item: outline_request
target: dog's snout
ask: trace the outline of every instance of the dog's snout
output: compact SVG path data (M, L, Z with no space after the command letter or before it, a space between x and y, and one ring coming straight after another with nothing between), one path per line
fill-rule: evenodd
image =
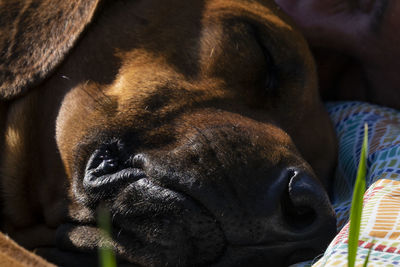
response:
M186 244L199 254L198 259L193 258L191 249L185 250L166 261L173 263L183 257L187 263L211 262L220 258L222 264L231 265L230 260L251 264L270 263L277 267L307 259L323 251L336 232L335 216L325 189L316 177L306 162L301 158L291 144L291 139L281 130L274 126L260 127L256 124L242 122L238 123L212 126L195 127L193 131L184 132L186 138L179 138L177 143L158 151L144 151L137 155L127 142L110 142L97 148L89 158L82 183L89 203L96 205L99 201L109 200L117 225L128 231L132 231L132 225L143 223L156 223L150 219L140 222L141 215L153 213L155 217L163 218L163 227L168 230L157 236L159 243L171 245L163 253L174 246ZM172 235L166 232L178 229L185 229L186 234ZM212 232L214 237L203 238L206 232ZM122 217L120 206L126 207ZM188 241L187 234L192 241Z
M197 128L197 132L187 138L175 148L159 157L152 157L147 173L160 184L183 193L203 206L215 219L224 234L228 248L224 258L230 258L238 262L247 262L251 259L240 258L244 251L251 251L252 260L257 259L260 263L271 262L275 267L308 259L321 252L326 248L336 231L336 218L325 189L307 164L290 145L284 133L274 128L260 129L243 128L239 126L226 125L217 127ZM282 154L286 158L278 158ZM270 257L271 253L278 257Z

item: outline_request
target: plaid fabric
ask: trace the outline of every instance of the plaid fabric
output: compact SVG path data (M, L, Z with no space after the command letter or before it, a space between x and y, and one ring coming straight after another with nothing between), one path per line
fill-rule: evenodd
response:
M339 232L322 257L312 266L347 266L347 260L349 216L353 187L355 181L363 138L364 123L368 123L369 133L369 138L366 181L368 189L364 196L364 204L356 266L362 266L367 253L371 249L368 266L400 266L400 112L395 110L365 103L357 102L340 102L326 104L335 126L339 142L339 160L334 181L332 202L337 215L337 227ZM311 266L315 261L299 264L295 266Z

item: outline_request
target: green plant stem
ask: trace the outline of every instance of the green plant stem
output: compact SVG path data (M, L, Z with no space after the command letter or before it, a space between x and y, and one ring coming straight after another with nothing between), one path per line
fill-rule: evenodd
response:
M348 244L348 267L354 267L356 259L360 229L362 214L363 201L363 197L365 192L366 182L366 170L368 143L368 127L366 123L364 126L364 137L358 169L357 176L354 189L350 214L350 222Z
M103 207L99 207L98 214L98 223L99 227L102 232L104 241L102 245L99 248L99 260L100 266L105 267L117 267L115 255L113 251L111 246L109 245L111 240L111 222L110 215L108 211L108 210Z

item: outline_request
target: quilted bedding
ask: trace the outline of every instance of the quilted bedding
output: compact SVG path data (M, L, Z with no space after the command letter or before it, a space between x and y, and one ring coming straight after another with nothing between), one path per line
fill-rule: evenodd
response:
M367 190L364 196L364 203L356 266L362 266L367 253L371 249L368 266L400 266L400 111L360 102L339 102L337 103L328 103L327 107L335 126L339 142L339 158L333 188L332 200L337 216L337 223L338 233L321 258L305 265L320 266L347 266L347 259L348 223L353 187L355 181L361 147L363 139L364 123L368 123L369 133L369 138L366 181L367 185Z

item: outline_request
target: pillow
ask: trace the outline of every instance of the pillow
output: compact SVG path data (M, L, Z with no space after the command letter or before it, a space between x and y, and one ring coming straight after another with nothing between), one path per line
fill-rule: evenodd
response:
M364 196L364 203L356 264L363 264L368 251L371 250L368 266L396 266L400 264L400 112L396 110L360 102L338 102L327 104L327 108L331 116L337 133L339 144L339 153L338 164L333 185L331 199L337 215L337 223L338 233L324 254L314 266L347 266L347 261L349 214L353 189L356 176L364 132L364 124L368 123L369 135L366 184L368 188Z

